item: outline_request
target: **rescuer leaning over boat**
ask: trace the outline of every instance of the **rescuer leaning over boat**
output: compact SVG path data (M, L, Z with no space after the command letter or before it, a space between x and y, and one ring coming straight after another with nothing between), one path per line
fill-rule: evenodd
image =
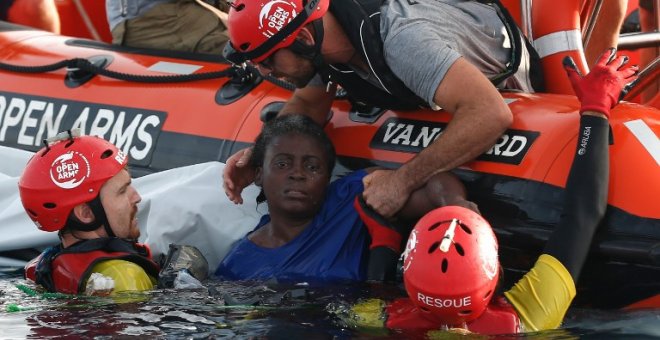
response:
M559 327L576 293L575 286L590 249L590 245L607 207L609 169L608 124L610 109L616 105L624 85L636 79L637 66L624 67L629 58L615 55L616 50L611 48L602 55L590 74L581 78L571 58L565 59L564 63L575 91L581 103L579 137L573 162L566 185L564 209L558 224L533 268L517 283L500 297L493 298L499 279L500 268L497 240L488 222L476 213L461 207L443 207L430 212L419 221L409 238L403 257L403 272L405 287L409 297L396 300L387 304L381 300L372 299L353 306L354 313L350 319L362 326L401 329L457 329L484 334L506 334L553 329ZM389 246L394 252L398 251L398 243Z
M262 73L285 79L298 87L278 114L302 113L312 117L317 124L324 126L338 83L355 105L400 110L413 110L424 107L453 113L453 117L442 134L429 145L397 169L379 169L365 176L363 197L369 207L385 217L392 217L405 205L412 192L421 187L435 174L451 170L475 158L490 148L512 122L512 112L495 87L513 88L530 91L542 83L530 57L534 52L528 45L514 21L498 1L465 1L453 0L431 1L315 1L238 0L233 2L228 15L228 29L230 40L224 51L225 58L235 64L250 62L256 65ZM255 179L249 176L253 171L240 171L248 165L250 149L242 149L227 159L223 180L226 195L234 202L242 202L241 191Z
M137 204L142 199L131 183L131 178L127 169L128 157L112 144L98 137L86 136L79 137L69 132L64 138L58 137L36 153L29 161L19 181L19 190L22 203L27 213L40 230L51 232L57 231L61 241L59 245L49 248L26 265L26 278L40 284L50 291L72 294L107 294L122 291L139 291L152 289L156 284L160 266L153 261L148 246L135 242L140 234L136 218Z

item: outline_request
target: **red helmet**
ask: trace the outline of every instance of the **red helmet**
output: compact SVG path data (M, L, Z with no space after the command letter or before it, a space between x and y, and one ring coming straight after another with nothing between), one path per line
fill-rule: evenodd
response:
M309 0L309 2L301 0L237 0L232 3L228 17L228 28L230 40L223 53L226 59L235 64L240 64L249 60L257 63L265 59L277 50L289 46L293 43L301 28L308 23L320 18L326 13L329 5L329 0Z
M457 325L474 320L484 311L495 291L499 275L498 246L496 238L488 222L475 212L466 208L455 206L447 206L431 211L419 221L410 235L404 254L404 263L403 272L405 288L411 300L432 320L444 325Z
M90 136L74 136L69 133L63 140L61 134L56 137L56 141L36 152L28 162L19 180L19 191L23 207L39 229L46 231L57 231L63 228L73 208L77 205L88 202L97 197L103 184L122 170L127 165L128 159L124 153L111 143L101 138Z

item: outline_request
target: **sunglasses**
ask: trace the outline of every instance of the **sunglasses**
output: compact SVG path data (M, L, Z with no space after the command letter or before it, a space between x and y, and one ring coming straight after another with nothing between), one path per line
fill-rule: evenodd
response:
M274 56L277 51L271 53L267 58L257 63L260 66L267 69L272 70L274 69Z

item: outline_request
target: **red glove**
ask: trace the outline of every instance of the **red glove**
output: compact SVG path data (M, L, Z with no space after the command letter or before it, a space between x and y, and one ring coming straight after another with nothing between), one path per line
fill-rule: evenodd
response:
M387 247L393 250L397 253L400 253L401 247L402 235L383 217L367 206L361 195L358 195L354 201L354 207L367 228L372 240L369 249L373 249L382 246Z
M591 111L603 113L609 118L610 109L614 107L618 102L625 85L635 80L638 70L637 66L624 67L628 61L628 56L616 56L616 48L610 48L603 53L589 74L583 77L577 68L572 58L568 56L564 58L563 64L575 92L581 103L580 113L587 111Z

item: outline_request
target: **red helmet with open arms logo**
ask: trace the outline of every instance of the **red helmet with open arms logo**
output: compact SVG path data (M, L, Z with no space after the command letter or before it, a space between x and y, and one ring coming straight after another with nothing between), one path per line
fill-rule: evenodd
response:
M291 45L294 41L300 30L304 25L322 17L327 11L329 4L329 0L237 0L232 3L228 17L228 28L230 40L223 53L226 59L235 64L240 64L248 60L257 63L265 59L277 50Z
M99 137L87 136L77 136L69 132L58 134L51 142L46 141L47 146L36 152L28 162L19 180L18 186L22 204L29 216L42 231L57 231L63 228L73 208L77 205L88 202L97 197L103 184L118 173L127 165L128 157L113 144Z
M478 318L488 305L495 291L499 275L498 246L496 238L488 222L472 210L456 206L449 206L436 209L428 213L417 223L408 240L404 256L403 272L405 287L410 299L431 319L443 325L460 325Z

